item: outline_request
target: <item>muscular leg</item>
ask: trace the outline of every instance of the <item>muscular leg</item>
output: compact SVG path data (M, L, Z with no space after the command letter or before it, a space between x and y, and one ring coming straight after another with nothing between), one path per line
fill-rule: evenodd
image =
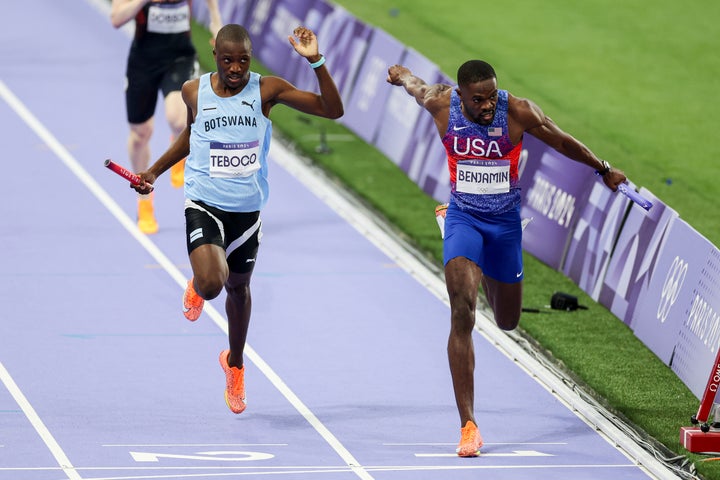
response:
M142 123L136 124L130 124L130 131L128 141L128 152L134 173L145 170L149 167L150 157L150 149L149 142L153 132L154 125L152 116L150 119Z
M153 130L153 117L144 122L136 124L131 123L127 146L132 168L136 172L147 170L150 162L150 148L149 143ZM155 234L158 230L158 225L154 215L153 199L152 194L144 195L138 194L138 209L137 214L138 226L141 231L147 234Z
M451 327L447 349L456 402L462 426L469 420L475 423L474 414L474 373L475 359L472 333L475 323L475 313L478 289L481 283L489 304L493 311L497 325L504 330L511 330L517 327L520 318L522 298L522 282L510 284L501 282L483 275L481 269L472 261L464 257L456 257L448 262L445 268L446 283L451 306Z
M475 322L475 313L478 291L482 276L480 268L473 262L464 257L456 257L448 262L445 268L446 283L451 307L451 325L447 349L455 397L462 428L468 420L476 423L474 417L474 372L475 360L472 333Z
M181 92L179 91L172 91L164 99L166 119L171 130L173 138L177 138L187 124L187 109L182 99Z
M205 300L210 300L217 297L224 287L227 293L226 304L226 311L228 322L230 353L228 364L239 368L243 367L243 354L250 320L251 308L250 279L253 272L241 273L234 273L229 271L224 250L219 246L212 244L204 244L193 250L190 255L190 260L193 272L193 285L198 295Z
M231 273L226 283L225 287L227 292L226 305L226 311L228 320L230 353L228 360L228 365L240 368L243 366L243 356L249 325L252 305L250 287L250 282L252 271L247 273Z
M516 328L519 322L522 309L522 282L512 283L506 283L500 282L490 277L484 276L482 281L483 289L489 304L493 311L496 323L498 327L504 330L512 330Z
M187 109L182 98L180 91L172 91L166 96L164 101L165 107L165 116L172 133L171 136L171 142L177 138L187 124ZM170 180L172 187L179 188L184 185L184 175L185 159L183 159L171 167L170 172Z
M193 287L198 295L205 300L210 300L216 298L220 293L229 276L229 271L225 256L225 251L219 246L212 244L205 244L196 248L191 252L189 257L193 273Z

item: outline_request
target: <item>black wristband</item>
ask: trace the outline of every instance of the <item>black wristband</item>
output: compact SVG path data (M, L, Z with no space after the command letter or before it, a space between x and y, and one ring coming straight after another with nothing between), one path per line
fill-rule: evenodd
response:
M602 166L602 170L596 170L596 174L600 176L604 176L608 174L611 170L611 166L608 161L603 160L602 162L601 160Z

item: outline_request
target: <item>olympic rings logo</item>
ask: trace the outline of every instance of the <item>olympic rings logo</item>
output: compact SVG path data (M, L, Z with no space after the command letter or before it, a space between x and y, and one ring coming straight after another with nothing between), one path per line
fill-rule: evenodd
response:
M687 273L688 265L685 261L678 256L676 256L673 261L666 276L662 290L657 312L657 318L661 323L665 322L672 306L676 301L685 279Z

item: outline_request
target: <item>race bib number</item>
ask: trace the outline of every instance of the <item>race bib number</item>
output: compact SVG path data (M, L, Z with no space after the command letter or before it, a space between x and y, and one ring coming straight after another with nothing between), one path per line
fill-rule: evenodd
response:
M458 162L456 173L456 190L459 192L473 194L496 194L509 192L510 188L510 160L488 160L480 163L475 161L467 162Z
M221 178L246 177L251 175L260 169L259 148L259 140L251 142L237 143L230 143L210 142L210 177Z
M147 27L147 32L167 34L186 32L190 30L190 6L185 2L178 4L154 4L150 6L148 14Z

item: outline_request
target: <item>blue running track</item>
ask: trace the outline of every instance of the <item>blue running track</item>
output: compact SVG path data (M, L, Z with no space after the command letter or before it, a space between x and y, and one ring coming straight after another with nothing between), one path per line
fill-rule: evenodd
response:
M161 177L155 193L160 233L147 238L135 229L135 196L124 181L103 167L105 157L127 166L123 85L128 33L112 29L103 6L83 1L36 0L7 2L0 37L0 135L4 169L0 265L0 480L207 479L219 478L412 480L429 479L615 479L674 478L627 446L627 440L610 439L612 428L602 434L542 380L547 376L484 319L487 333L477 333L477 415L486 444L479 459L459 459L454 453L460 430L445 353L449 314L440 278L427 270L364 215L277 143L272 149L271 200L263 216L264 234L253 283L254 307L246 359L248 408L241 416L232 415L223 402L224 376L216 357L227 345L222 297L209 303L198 321L190 324L181 314L181 295L190 271L185 248L182 194ZM165 148L170 133L159 114L152 146L155 158Z

